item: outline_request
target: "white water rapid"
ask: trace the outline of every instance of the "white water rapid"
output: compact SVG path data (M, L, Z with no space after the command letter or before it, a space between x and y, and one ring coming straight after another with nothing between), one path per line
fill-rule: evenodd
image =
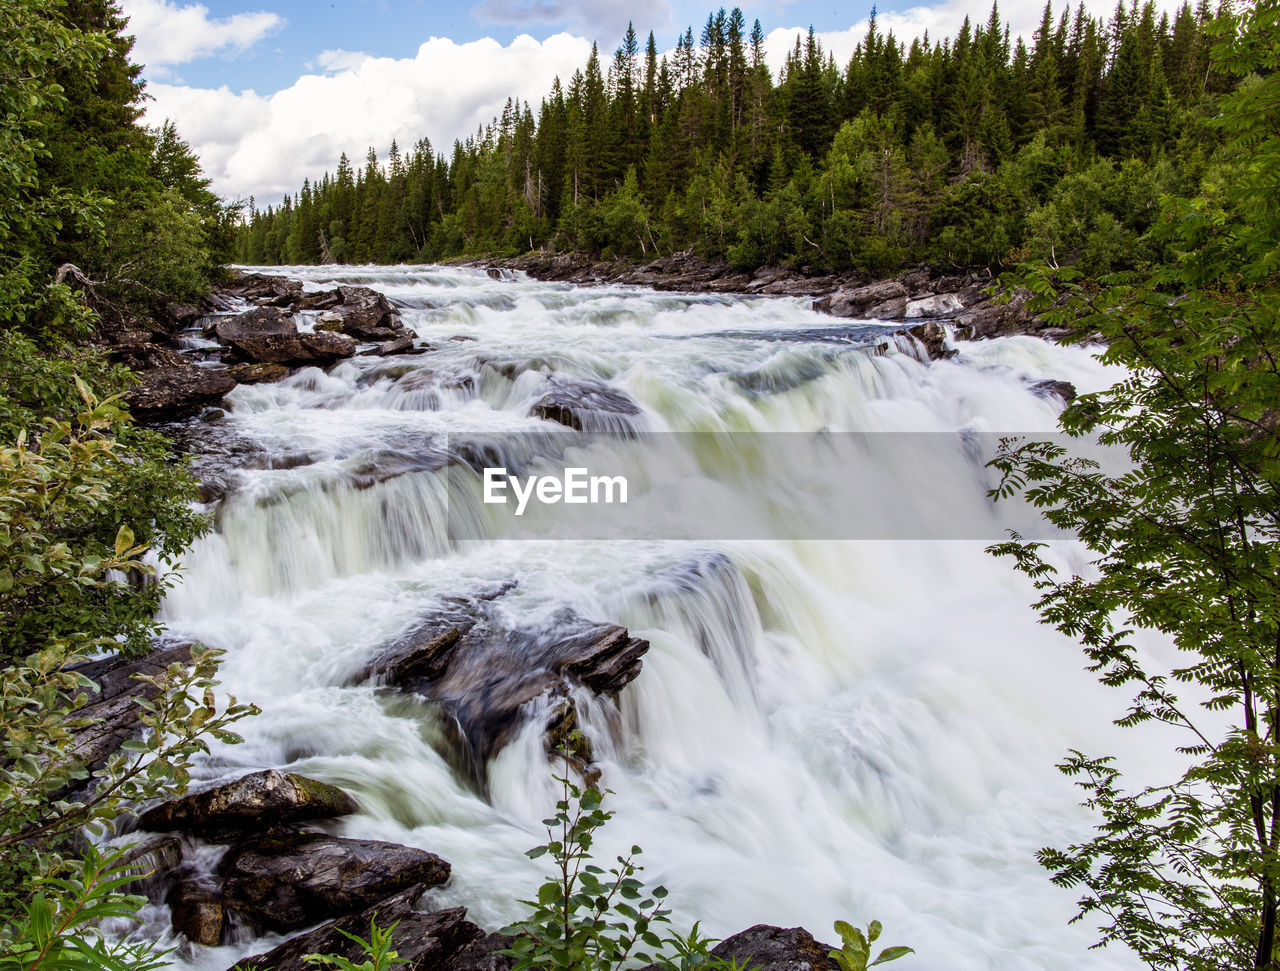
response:
M1085 835L1092 824L1055 764L1070 747L1142 760L1142 736L1110 728L1125 699L1095 684L1077 647L1036 622L1029 585L983 549L992 540L851 539L513 540L488 506L444 517L453 470L423 460L441 434L565 431L529 413L554 377L599 381L639 406L620 426L655 432L1050 432L1062 403L1031 390L1036 380L1067 380L1086 392L1116 380L1088 352L1021 337L962 344L953 360L922 364L903 343L878 356L800 299L674 295L623 287L577 288L451 267L273 269L318 289L340 282L383 290L431 351L415 357L355 357L326 372L308 368L278 383L237 387L224 421L203 427L230 456L214 532L192 549L162 615L172 634L226 650L221 689L263 709L240 726L245 744L217 747L196 773L201 785L276 766L346 787L362 809L326 829L423 847L451 861L454 879L429 902L468 907L471 919L491 930L518 916L543 872L525 857L557 795L535 725L493 759L485 797L443 758L433 706L410 694L346 682L440 598L515 579L494 607L527 630L554 624L564 608L651 641L639 678L620 693L621 730L610 734L603 705L582 707L615 817L602 833L601 857L640 843L646 883L669 887L677 925L724 936L760 922L805 927L829 942L834 919L885 922L885 943L914 946L902 970L1126 969L1136 962L1121 950L1089 950L1093 928L1069 924L1074 894L1053 888L1034 853ZM745 520L790 517L813 537L837 503L862 503L905 536L914 512L893 502L904 469L863 468L859 487L809 474L781 501L764 475L722 495ZM650 480L632 463L631 502L677 510L708 486L693 470L734 461L689 453L704 436L670 448ZM932 485L985 516L988 474L961 456L942 457ZM267 938L175 953L175 967L218 971L278 940Z

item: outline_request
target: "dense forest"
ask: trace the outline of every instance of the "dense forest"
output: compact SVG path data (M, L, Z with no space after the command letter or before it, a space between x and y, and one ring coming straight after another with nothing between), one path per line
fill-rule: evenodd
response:
M1013 257L1076 262L1092 275L1160 260L1148 233L1160 193L1193 194L1212 171L1217 143L1200 123L1234 81L1210 67L1210 8L1184 6L1172 17L1135 1L1105 21L1069 8L1056 17L1048 5L1031 41L1011 37L994 4L986 24L965 23L954 40L902 39L881 32L873 8L867 33L842 69L811 31L797 40L776 83L764 60L764 36L758 20L748 32L740 9L709 16L699 38L686 29L670 57L660 55L652 32L643 51L632 27L607 65L596 50L565 86L558 79L537 109L510 99L501 117L443 155L423 139L407 152L393 142L384 165L372 148L360 169L348 159L274 208L250 207L238 241L238 260L253 264L428 261L459 255L512 255L541 248L640 258L684 250L747 268L776 263L883 273L924 260L943 265L1000 265Z

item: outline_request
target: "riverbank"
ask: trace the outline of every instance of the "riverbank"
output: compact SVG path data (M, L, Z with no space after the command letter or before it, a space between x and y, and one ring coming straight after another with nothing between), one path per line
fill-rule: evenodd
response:
M814 274L787 267L763 266L748 272L725 262L706 261L689 251L642 262L621 258L600 261L584 254L535 252L512 258L450 261L456 265L521 271L538 280L590 285L616 284L649 287L661 291L780 296L810 298L814 310L842 318L897 322L910 326L926 321L947 322L957 339L979 339L1016 334L1052 337L1061 335L1026 310L1027 291L1017 291L1007 301L996 295L997 281L987 268L942 272L924 265L883 279L856 273Z
M358 285L304 293L302 282L289 276L233 271L232 279L196 306L180 306L142 326L102 331L100 338L112 357L136 371L142 380L126 397L138 421L167 421L216 404L237 385L276 381L302 366L327 366L356 355L387 356L430 353L432 347L416 338L402 325L399 310L380 293ZM988 270L942 275L925 266L871 282L854 274L808 275L790 268L764 267L748 273L686 253L639 263L623 259L599 261L579 254L533 254L515 258L465 261L454 265L486 270L497 280L507 271L520 271L539 281L566 282L584 286L625 285L670 292L807 298L815 311L839 318L902 325L883 337L903 336L918 343L921 355L934 360L954 356L951 340L977 340L1020 333L1049 339L1061 335L1026 310L1027 292L1019 291L1007 300L999 296Z

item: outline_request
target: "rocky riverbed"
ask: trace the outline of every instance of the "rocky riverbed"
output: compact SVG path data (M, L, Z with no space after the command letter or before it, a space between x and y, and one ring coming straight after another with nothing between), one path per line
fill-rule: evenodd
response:
M612 432L618 443L592 455L633 464L634 502L657 522L704 502L736 523L779 522L811 538L831 536L833 502L915 530L895 469L823 467L734 440L749 432L1046 430L1075 387L1096 388L1104 377L1089 352L1036 340L962 341L938 282L912 278L749 296L532 282L509 266L479 269L332 267L246 272L202 306L109 338L112 353L143 373L131 400L191 455L216 532L196 543L164 607L166 661L202 642L223 650L225 690L260 706L241 746L217 746L185 798L140 809L138 867L152 901L148 925L190 970L299 965L304 953L349 946L341 933L400 918L395 947L422 967L503 969L501 929L542 876L524 854L554 798L548 754L580 728L570 752L574 772L615 790L617 838L645 846L685 928L696 918L724 940L717 952L775 968L826 967L826 947L796 924L828 937L833 919L882 917L905 942L928 947L934 925L970 926L968 901L1017 886L1007 908L1039 926L1046 910L1033 852L1046 839L1035 826L1009 837L998 807L1006 789L1032 807L1017 820L1053 819L1061 800L1035 773L1061 746L1030 724L1022 749L1007 754L1005 723L1021 718L977 671L1008 670L1013 653L951 629L967 598L998 596L1011 601L994 637L1034 643L1040 628L1019 620L1024 601L993 580L982 551L912 554L883 545L636 540L563 544L564 531L528 541L463 499L480 466L564 463L591 433ZM962 447L927 451L932 470L908 475L987 514L985 476ZM105 750L137 728L128 664L102 662ZM960 968L980 968L1018 943L997 935L968 943ZM903 617L936 616L936 629L915 639ZM1066 967L1037 952L1010 967ZM982 311L978 279L955 302ZM662 436L666 453L646 453L650 432L700 433ZM913 926L918 899L945 902ZM966 771L968 745L981 754L982 772ZM756 288L801 286L789 277ZM869 316L888 303L897 319Z
M301 281L281 276L234 271L232 280L197 306L177 306L145 323L100 335L114 357L138 372L142 382L126 396L134 415L143 422L182 417L217 402L238 384L276 381L302 366L328 366L356 354L385 356L428 353L433 349L406 330L399 311L379 292L359 285L305 292ZM598 261L575 254L527 256L465 264L487 269L499 279L504 271L519 270L536 279L588 285L619 284L673 291L811 298L813 309L840 318L902 324L899 332L918 341L930 359L951 356L946 339L971 340L1022 333L1051 338L1058 335L1025 310L1027 294L1019 291L1008 300L998 299L988 270L943 275L923 267L871 282L855 274L814 275L787 268L762 267L748 274L725 263L710 263L685 253L640 263L624 260ZM564 413L563 423L582 428L563 403L549 400L546 408ZM193 343L204 352L197 361L189 354Z

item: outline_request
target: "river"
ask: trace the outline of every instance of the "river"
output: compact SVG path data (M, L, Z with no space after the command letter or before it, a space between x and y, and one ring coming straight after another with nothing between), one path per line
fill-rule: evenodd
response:
M274 267L316 289L342 281L383 290L432 351L415 357L354 357L328 372L307 368L278 383L237 387L209 440L231 444L215 532L195 544L162 614L172 633L224 649L223 689L263 709L242 725L243 745L216 747L195 773L201 784L278 766L347 787L362 808L331 831L422 846L452 862L454 879L428 902L469 907L471 918L491 930L516 917L542 877L541 864L525 857L557 795L536 724L496 755L479 786L444 756L438 714L422 699L351 679L439 598L515 581L494 608L522 630L546 628L573 614L623 625L651 643L640 677L620 693L620 716L584 700L583 716L616 815L601 834L601 857L639 843L647 882L669 887L678 927L697 919L717 937L760 923L801 924L828 941L834 919L885 922L885 942L916 948L904 970L1134 968L1123 951L1090 951L1091 927L1069 924L1074 894L1052 887L1034 852L1087 834L1091 822L1055 765L1068 748L1130 754L1142 743L1109 727L1124 700L1094 683L1076 646L1036 622L1031 586L983 548L1000 537L994 515L969 539L932 539L918 528L920 504L894 498L921 479L966 510L986 510L990 473L962 454L934 453L928 473L872 462L848 478L817 467L776 482L766 458L700 454L771 434L1051 432L1063 402L1032 388L1038 380L1067 380L1084 393L1117 379L1087 351L1020 337L959 344L956 358L925 363L902 340L875 354L859 332L796 299L677 295L623 287L579 288L455 267ZM601 431L641 433L626 464L638 539L575 539L570 508L515 536L510 509L447 502L459 470L417 461L445 437L545 435L551 424L529 413L550 386L588 379L634 402L637 414L601 420ZM275 938L178 954L175 967L220 970ZM725 521L699 539L697 509L725 512ZM748 470L718 492L715 468ZM1079 567L1079 550L1059 542L1053 555ZM829 526L855 506L862 524Z

